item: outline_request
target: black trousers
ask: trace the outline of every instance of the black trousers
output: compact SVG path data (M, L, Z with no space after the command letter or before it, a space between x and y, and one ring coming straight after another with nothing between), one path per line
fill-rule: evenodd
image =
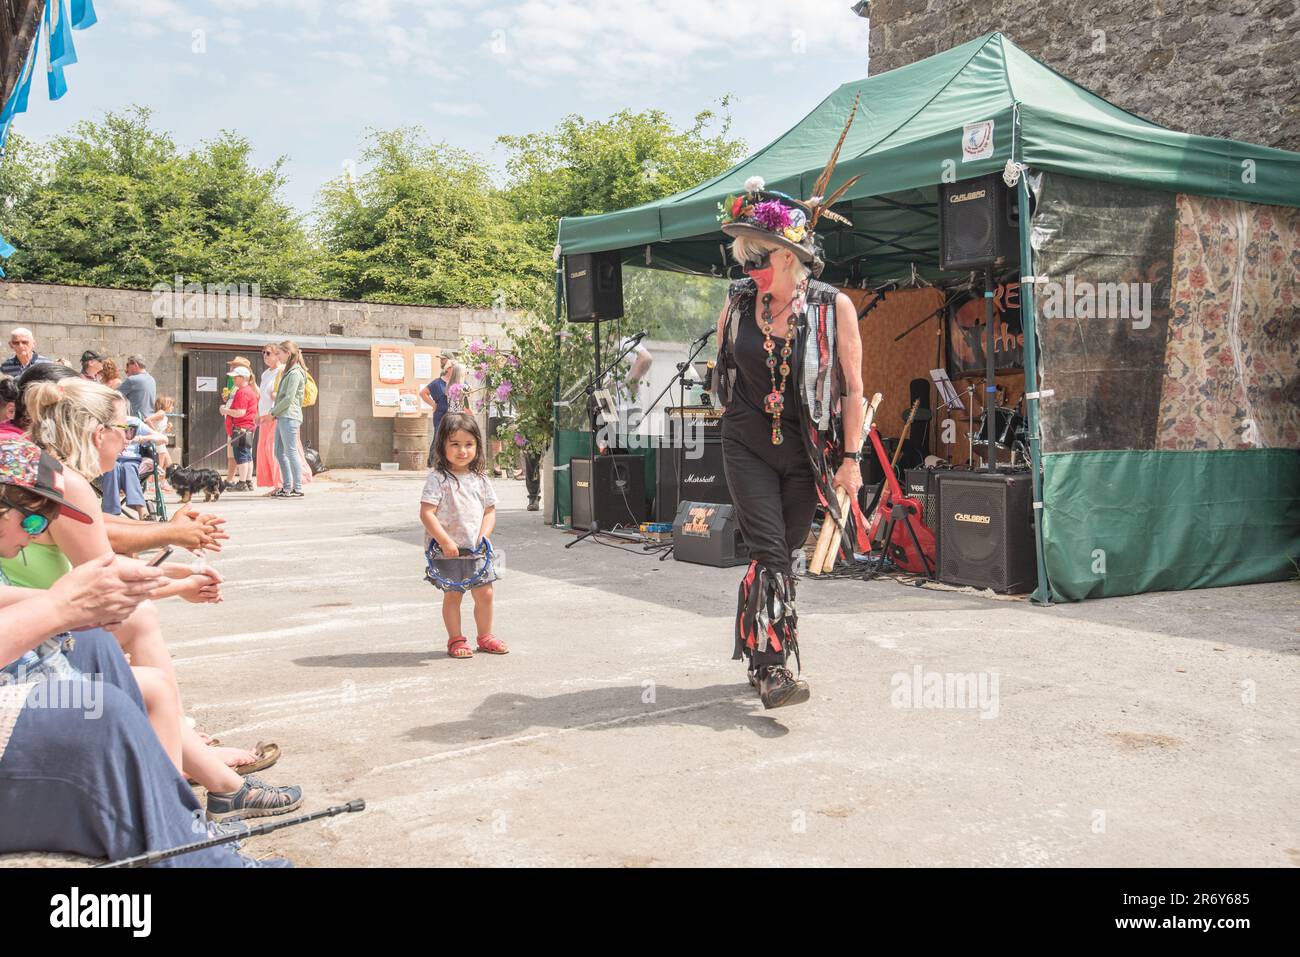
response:
M541 460L540 456L527 452L524 457L525 461L525 485L530 500L539 497L541 490L540 468Z
M818 504L815 478L800 428L788 426L782 429L786 440L779 446L771 444L770 420L747 408L739 413L728 412L722 422L722 444L725 475L743 539L749 550L751 561L768 570L769 574L793 582L792 553L805 544ZM780 652L755 650L750 656L752 669L784 664L788 648Z

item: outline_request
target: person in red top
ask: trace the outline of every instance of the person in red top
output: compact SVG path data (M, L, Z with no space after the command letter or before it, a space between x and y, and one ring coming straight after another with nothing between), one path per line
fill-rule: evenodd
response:
M234 453L236 468L236 482L228 488L232 491L252 491L253 449L253 436L256 425L259 400L259 393L251 386L252 372L245 366L238 366L230 372L235 388L219 411L226 417L226 428Z

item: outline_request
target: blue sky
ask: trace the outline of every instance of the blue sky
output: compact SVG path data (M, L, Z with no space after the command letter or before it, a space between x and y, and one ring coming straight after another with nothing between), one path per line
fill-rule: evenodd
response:
M287 200L306 212L318 188L356 160L365 128L422 125L431 137L477 153L499 169L505 157L494 138L548 129L569 112L596 120L622 109L662 108L680 124L733 93L733 129L754 151L792 125L840 83L866 75L868 29L841 0L359 0L95 0L100 23L75 35L80 62L67 70L69 92L61 101L49 103L38 72L29 109L14 125L21 134L40 139L66 131L78 121L138 103L154 109L154 123L187 145L232 128L251 139L260 165L287 156Z

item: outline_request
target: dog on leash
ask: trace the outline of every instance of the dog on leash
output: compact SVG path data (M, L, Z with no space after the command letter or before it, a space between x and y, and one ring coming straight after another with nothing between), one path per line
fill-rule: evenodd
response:
M173 465L166 470L167 481L179 495L181 504L189 503L193 495L200 492L204 494L204 502L218 501L227 484L215 469L184 467Z

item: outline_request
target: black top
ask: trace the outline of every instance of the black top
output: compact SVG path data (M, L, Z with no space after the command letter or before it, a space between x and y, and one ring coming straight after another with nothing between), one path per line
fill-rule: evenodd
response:
M781 355L784 339L773 336L774 348L773 354L777 359L777 368L770 371L766 364L767 353L764 349L764 336L755 317L756 296L742 302L737 318L740 324L735 345L736 380L732 403L728 407L726 414L739 413L759 413L770 427L771 415L764 411L765 398L772 390L772 372L774 371L778 388L782 379L780 371ZM790 366L790 373L786 380L782 418L783 431L797 434L799 425L798 369L796 363L798 347L797 336L791 342L791 354L787 361ZM791 328L797 328L797 316L790 316Z

